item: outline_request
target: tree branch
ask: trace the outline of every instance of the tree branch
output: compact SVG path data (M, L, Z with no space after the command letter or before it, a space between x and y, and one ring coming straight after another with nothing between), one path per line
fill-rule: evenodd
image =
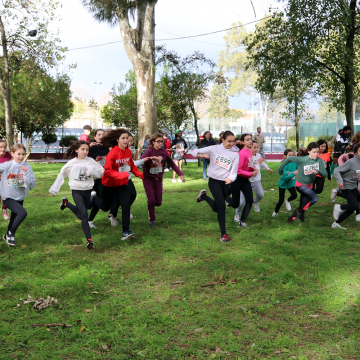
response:
M334 74L336 76L343 82L345 82L345 78L342 76L337 72L330 67L326 65L326 64L321 61L320 61L315 58L313 59L320 65L324 67Z

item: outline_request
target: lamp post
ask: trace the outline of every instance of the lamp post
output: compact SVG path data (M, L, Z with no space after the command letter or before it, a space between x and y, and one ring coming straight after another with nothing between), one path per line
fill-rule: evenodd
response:
M99 85L103 84L101 83L103 82L96 83L98 82L94 82L95 85L97 85L97 126L99 122L99 100L98 89Z

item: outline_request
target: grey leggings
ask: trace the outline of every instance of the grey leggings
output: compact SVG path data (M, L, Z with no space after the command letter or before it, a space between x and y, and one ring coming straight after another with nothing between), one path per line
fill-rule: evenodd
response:
M264 192L261 183L261 181L254 181L256 182L251 182L251 186L256 196L255 197L253 201L253 203L257 203L258 202L264 197ZM241 192L240 197L240 204L239 206L236 210L236 215L238 215L240 216L242 212L242 210L246 202L243 192Z
M90 202L91 190L72 190L72 194L75 204L75 206L69 202L66 203L66 207L68 207L82 222L82 226L86 239L91 239L91 234L89 225L88 220L88 214L87 210Z
M23 200L21 201L17 201L9 198L5 200L3 200L3 202L7 208L11 210L11 214L10 221L8 227L8 232L10 231L14 236L17 229L27 216L27 212L26 211L23 207Z

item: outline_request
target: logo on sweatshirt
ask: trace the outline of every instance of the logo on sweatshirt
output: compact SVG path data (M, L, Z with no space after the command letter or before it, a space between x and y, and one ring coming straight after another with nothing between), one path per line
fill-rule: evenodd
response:
M117 164L124 164L129 162L130 158L125 158L123 159L118 159L114 162Z
M304 166L304 173L305 175L309 175L312 174L311 170L315 170L319 171L319 163L314 163L316 164L308 165Z
M217 154L214 161L215 165L216 165L224 169L229 170L231 166L232 162L232 160L226 157L219 154Z
M23 174L15 174L9 173L8 177L7 178L7 186L18 188L19 187L24 187L24 181Z
M358 180L359 182L360 176L360 170L355 170L354 178Z

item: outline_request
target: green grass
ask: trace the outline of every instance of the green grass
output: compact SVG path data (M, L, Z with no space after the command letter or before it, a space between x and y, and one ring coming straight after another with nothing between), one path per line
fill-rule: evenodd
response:
M216 217L205 202L199 204L194 201L199 191L208 185L202 180L202 170L193 163L185 167L186 184L172 184L169 173L165 173L163 206L157 209L157 230L150 230L147 219L146 197L140 180L135 180L138 197L132 209L134 216L131 226L137 237L129 242L120 241L121 227L111 227L104 212L95 219L96 229L92 229L95 251L87 251L80 221L69 211L59 211L61 196L71 197L68 186L64 185L56 199L47 192L62 165L33 164L37 184L24 203L29 215L17 233L17 248L9 249L3 240L0 249L0 359L305 359L360 359L359 333L360 317L359 279L360 253L358 226L353 216L344 223L346 231L331 229L333 203L329 202L331 185L327 182L319 203L305 213L306 222L286 225L287 214L284 204L278 218L271 218L278 196L277 187L278 175L263 171L263 187L266 192L259 215L252 210L247 222L250 228L237 230L233 209L227 209L227 230L233 241L228 246L219 242L219 229ZM50 295L58 299L59 303L40 312L29 304L16 307L28 294L37 298ZM72 328L31 327L31 324L46 324L50 323L70 323ZM222 274L225 281L238 279L237 283L207 287L200 285L217 281ZM5 232L7 224L1 219L1 232ZM271 163L275 171L279 164ZM320 315L314 319L308 315ZM174 285L175 280L184 282Z

